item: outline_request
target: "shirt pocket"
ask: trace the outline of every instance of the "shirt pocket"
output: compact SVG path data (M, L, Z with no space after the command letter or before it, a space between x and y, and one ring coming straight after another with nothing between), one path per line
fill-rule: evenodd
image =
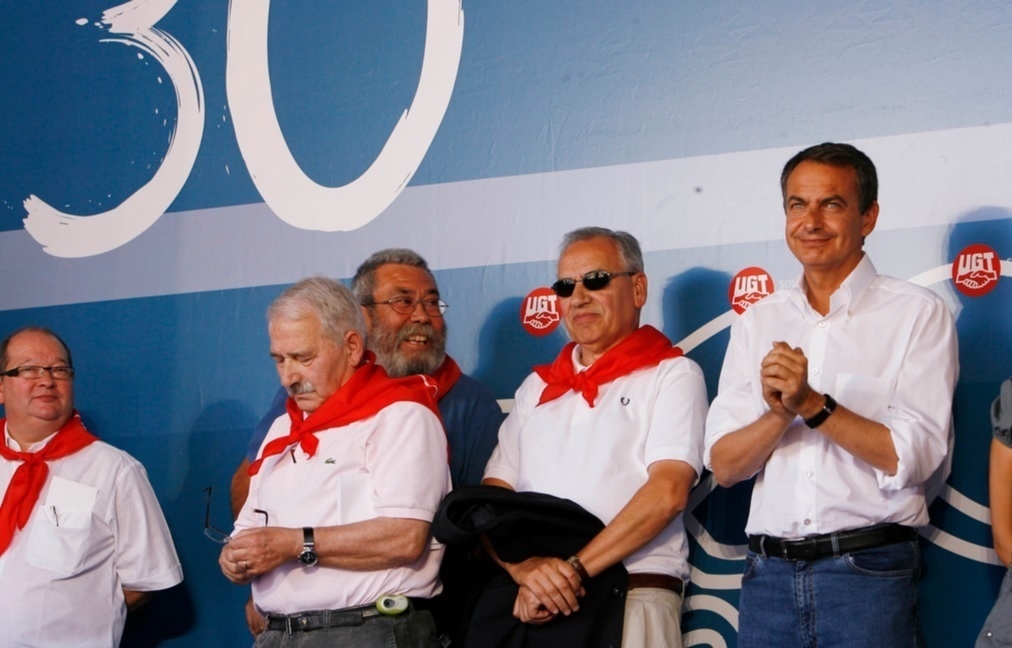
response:
M337 504L341 525L371 519L377 517L373 503L374 495L371 476L367 473L357 473L339 476L338 500Z
M73 576L86 569L88 558L98 549L94 535L96 531L93 510L98 491L94 487L78 483L53 475L50 480L45 502L40 510L36 512L29 539L26 555L29 565L54 572L66 577Z
M61 511L51 506L47 506L37 513L37 520L33 524L26 555L28 563L35 567L51 571L66 577L74 576L83 570L92 544L92 511Z
M835 398L846 407L860 415L875 421L881 421L886 417L892 393L891 382L881 377L842 373L837 375Z

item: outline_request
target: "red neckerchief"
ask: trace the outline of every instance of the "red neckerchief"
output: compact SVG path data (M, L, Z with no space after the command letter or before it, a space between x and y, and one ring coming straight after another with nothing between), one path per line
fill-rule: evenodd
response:
M0 510L0 556L4 553L10 545L16 532L24 528L47 480L49 472L48 461L62 458L75 453L98 439L85 429L76 410L73 415L45 446L37 452L21 452L9 448L5 442L0 442L0 456L11 461L22 461L15 471L4 495ZM0 419L0 428L6 425L6 419Z
M400 401L416 402L426 406L439 417L434 398L435 388L427 377L416 375L398 379L390 378L382 367L376 364L374 353L366 351L362 361L348 381L305 419L293 398L289 397L285 405L291 422L290 435L274 439L265 445L260 457L249 467L249 476L256 475L265 458L283 453L295 442L310 456L314 455L319 443L315 433L369 418L391 404Z
M456 362L448 355L446 355L443 362L431 376L435 380L437 387L437 401L440 401L447 394L462 375L462 372Z
M592 408L600 386L639 369L655 366L664 360L683 356L681 349L673 346L669 339L652 326L647 325L638 329L600 357L586 371L575 372L573 357L574 341L567 344L552 364L538 366L533 369L547 384L542 392L538 405L557 399L571 390L581 393Z

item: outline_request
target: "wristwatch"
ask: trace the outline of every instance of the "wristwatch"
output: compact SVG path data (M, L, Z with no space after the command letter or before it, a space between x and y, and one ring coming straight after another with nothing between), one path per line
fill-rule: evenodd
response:
M837 402L828 393L824 394L825 399L825 403L820 411L810 418L803 421L810 429L815 429L824 423L835 410L837 406Z
M298 558L299 562L305 567L310 567L315 566L318 562L318 556L315 550L314 532L312 527L303 527L303 549Z

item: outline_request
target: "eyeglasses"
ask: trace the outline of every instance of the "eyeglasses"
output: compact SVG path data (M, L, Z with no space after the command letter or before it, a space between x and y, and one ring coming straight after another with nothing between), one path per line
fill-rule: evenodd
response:
M68 380L73 378L75 371L73 367L69 366L50 366L48 367L29 365L16 367L6 371L0 372L0 376L13 377L17 377L30 380L37 380L43 378L46 372L50 374L54 380Z
M412 315L420 303L425 313L431 317L442 317L448 308L448 304L439 298L417 299L403 296L393 298L383 301L373 301L362 305L367 306L386 305L393 309L396 313L403 315Z
M210 507L211 503L212 487L208 486L204 490L207 494L205 516L204 535L211 540L219 544L227 544L231 538L230 534L211 524L210 519ZM255 513L263 515L264 519L263 525L268 527L269 516L266 511L259 509L254 509Z
M551 288L557 296L565 298L572 296L574 292L577 283L582 283L587 290L592 291L597 291L606 288L614 277L633 276L638 272L625 272L611 273L606 271L598 270L586 273L582 278L578 279L564 278L566 279L560 279L551 285Z

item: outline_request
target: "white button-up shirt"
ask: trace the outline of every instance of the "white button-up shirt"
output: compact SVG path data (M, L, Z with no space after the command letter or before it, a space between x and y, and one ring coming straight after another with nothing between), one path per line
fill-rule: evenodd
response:
M946 457L951 427L951 404L958 373L957 337L951 313L939 295L909 283L877 274L867 254L831 298L829 313L823 317L808 304L803 278L794 289L779 291L751 306L733 326L716 396L706 422L705 463L710 469L712 446L722 437L752 423L769 408L762 396L759 365L776 340L802 349L808 360L808 381L814 390L831 394L842 406L889 428L899 461L896 474L890 476L849 453L797 417L789 427L756 478L746 530L748 534L799 537L892 522L918 527L929 523L923 487Z

